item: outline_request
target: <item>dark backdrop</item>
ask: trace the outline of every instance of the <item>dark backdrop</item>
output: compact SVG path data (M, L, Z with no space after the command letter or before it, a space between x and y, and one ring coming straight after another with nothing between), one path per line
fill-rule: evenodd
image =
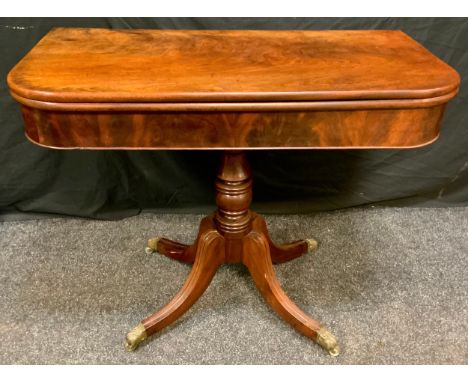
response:
M460 93L447 107L439 140L425 148L407 150L257 151L248 153L254 173L254 208L265 213L302 213L363 205L422 206L441 206L468 205L468 109L466 104L468 67L468 19L462 18L166 18L1 18L0 23L0 72L2 77L0 99L0 219L25 217L18 212L58 214L99 218L116 218L136 214L143 209L179 212L193 211L206 212L214 208L213 183L220 153L216 152L195 152L57 151L38 147L25 140L19 107L9 95L5 79L9 70L54 26L122 28L221 29L401 29L457 70L463 78Z

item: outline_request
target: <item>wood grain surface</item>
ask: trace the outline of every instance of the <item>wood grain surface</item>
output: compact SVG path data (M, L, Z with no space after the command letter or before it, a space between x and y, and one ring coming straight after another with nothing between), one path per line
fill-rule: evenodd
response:
M26 98L50 102L162 102L287 101L430 98L449 93L457 88L460 80L455 71L401 31L376 30L368 31L271 31L125 30L56 28L47 34L18 64L9 74L8 83L13 93Z
M459 76L455 71L401 31L252 31L124 30L57 28L48 33L9 73L8 82L13 97L21 104L27 136L33 143L52 148L107 149L165 149L382 148L418 147L433 142L438 136L445 105L458 92Z
M270 148L366 148L415 147L430 143L438 137L440 123L443 113L444 105L430 108L394 110L317 111L303 112L270 112L218 113L214 112L160 113L86 113L82 112L72 113L38 110L22 107L27 136L30 140L43 146L55 148L110 149L214 149L237 148L247 149Z

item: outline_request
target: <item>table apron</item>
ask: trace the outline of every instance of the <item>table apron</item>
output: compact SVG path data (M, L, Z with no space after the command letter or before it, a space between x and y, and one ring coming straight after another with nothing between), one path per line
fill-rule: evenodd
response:
M439 129L445 106L441 104L433 107L410 109L332 110L318 111L188 112L69 112L34 109L23 105L22 112L26 127L26 135L33 143L52 148L75 149L164 149L257 149L384 148L408 148L422 146L432 142L439 136Z

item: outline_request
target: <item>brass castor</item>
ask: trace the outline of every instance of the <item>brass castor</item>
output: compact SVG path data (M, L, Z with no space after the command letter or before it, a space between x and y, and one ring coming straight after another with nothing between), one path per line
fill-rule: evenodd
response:
M147 243L147 248L146 246L145 251L147 254L151 254L157 252L157 246L160 239L161 238L157 237L155 238L149 239Z
M329 354L334 357L338 356L340 352L340 349L337 341L334 335L328 331L329 330L324 327L322 327L318 330L315 342L318 344L323 348L328 351Z
M318 242L314 239L305 239L305 240L307 243L308 249L308 253L312 252L316 250L318 246Z
M139 325L138 325L127 334L126 339L124 345L126 350L130 352L130 351L134 351L140 344L142 342L147 338L147 334L144 325L140 323Z

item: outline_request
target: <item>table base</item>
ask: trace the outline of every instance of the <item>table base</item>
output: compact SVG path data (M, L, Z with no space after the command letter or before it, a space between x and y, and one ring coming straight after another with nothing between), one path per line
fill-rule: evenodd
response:
M148 241L147 253L157 252L176 260L194 264L184 285L169 303L160 310L140 322L126 337L125 346L128 351L135 350L142 341L169 325L183 314L194 304L207 288L219 267L225 263L243 263L248 269L257 287L269 305L285 320L302 333L316 342L334 356L338 355L339 347L334 336L317 321L310 317L291 301L282 289L274 271L273 264L285 262L296 258L316 248L318 243L312 239L299 240L285 245L276 245L271 239L264 219L249 209L252 196L252 188L251 173L245 155L242 151L225 151L216 182L216 200L218 208L215 214L202 219L197 238L192 245L181 244L165 238L155 238Z

